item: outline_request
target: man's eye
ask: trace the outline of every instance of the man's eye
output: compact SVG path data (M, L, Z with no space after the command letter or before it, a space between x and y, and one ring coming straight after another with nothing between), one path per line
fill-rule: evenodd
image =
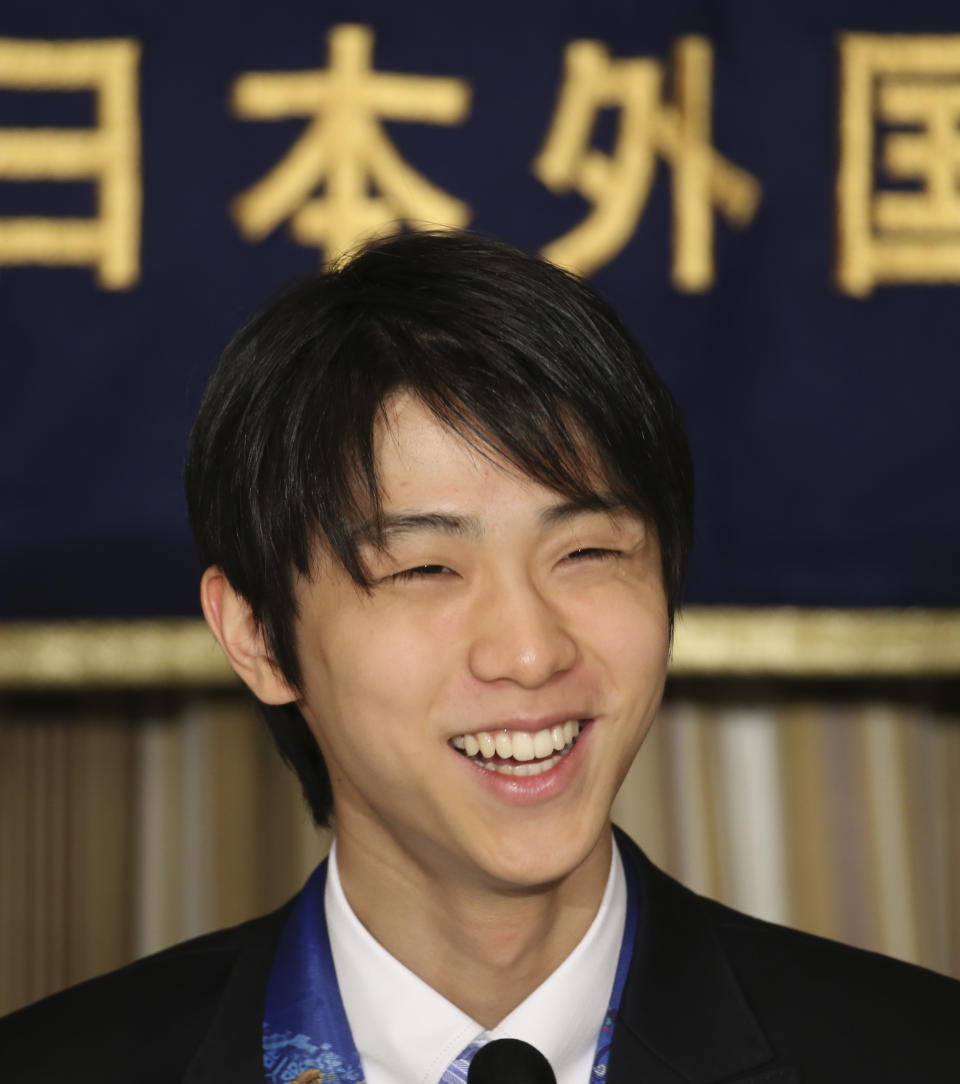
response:
M446 566L435 564L427 564L418 566L393 574L390 579L399 582L408 581L422 578L426 578L446 574L451 574L452 570Z
M621 551L594 547L586 547L573 551L566 556L565 560L592 560L618 557L622 555Z

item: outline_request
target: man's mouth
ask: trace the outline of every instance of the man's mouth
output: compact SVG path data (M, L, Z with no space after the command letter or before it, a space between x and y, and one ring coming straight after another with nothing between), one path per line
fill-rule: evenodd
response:
M450 739L450 744L464 756L486 769L514 776L532 776L548 771L572 750L581 729L580 720L570 720L533 733L504 730L493 733L484 731L460 735Z

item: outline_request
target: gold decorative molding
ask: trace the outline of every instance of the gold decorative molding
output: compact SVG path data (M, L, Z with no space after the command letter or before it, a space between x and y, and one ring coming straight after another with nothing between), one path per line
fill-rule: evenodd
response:
M960 677L960 610L814 610L791 608L754 609L691 607L678 618L671 672L680 677L752 676L785 677ZM75 688L128 689L155 687L230 687L236 680L203 622L198 619L155 619L130 621L10 622L0 625L0 690L40 691Z
M33 691L72 688L128 689L150 687L226 687L236 680L202 619L149 619L128 621L100 620L44 622L11 622L0 625L0 689Z
M862 677L960 677L960 610L890 609L835 610L791 608L745 609L715 607L691 607L678 618L671 672L678 676L691 676Z

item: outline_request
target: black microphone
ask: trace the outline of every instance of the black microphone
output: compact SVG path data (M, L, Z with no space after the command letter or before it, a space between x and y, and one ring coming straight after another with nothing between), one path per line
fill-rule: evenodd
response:
M556 1077L549 1063L543 1054L532 1045L521 1040L509 1039L495 1039L480 1048L471 1061L467 1076L467 1084L556 1084Z

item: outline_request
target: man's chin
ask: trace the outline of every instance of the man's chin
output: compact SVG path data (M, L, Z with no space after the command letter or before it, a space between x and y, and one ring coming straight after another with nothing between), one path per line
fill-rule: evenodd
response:
M504 842L483 861L488 882L495 890L511 893L548 891L571 879L597 876L605 883L612 842L609 821L605 821L594 832L585 832L582 825L574 832L560 830L556 832L520 833L521 837Z

